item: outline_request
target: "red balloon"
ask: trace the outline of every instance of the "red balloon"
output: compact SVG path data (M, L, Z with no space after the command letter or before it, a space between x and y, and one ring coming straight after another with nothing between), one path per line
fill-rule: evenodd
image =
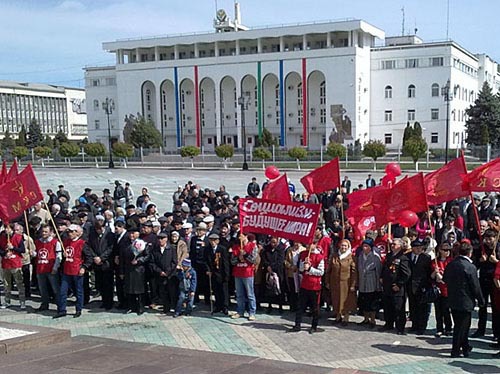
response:
M389 176L396 177L400 176L402 174L401 169L399 164L395 162L394 162L386 165L385 169L385 173Z
M265 176L271 180L278 178L280 176L280 172L278 168L276 166L272 165L265 168Z
M382 179L381 184L385 187L390 188L394 187L395 181L395 177L391 175L385 175Z
M401 212L399 216L398 221L403 227L411 227L415 225L418 221L418 217L416 213L412 211L408 210L404 210L406 211Z

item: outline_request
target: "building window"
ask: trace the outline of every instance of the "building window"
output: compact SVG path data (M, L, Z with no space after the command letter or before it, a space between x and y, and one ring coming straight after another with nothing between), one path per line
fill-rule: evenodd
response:
M320 85L320 105L325 105L326 103L326 85L324 80Z
M388 85L385 88L385 98L387 99L391 99L392 97L392 86Z
M99 110L99 102L98 100L94 100L93 103L93 107L95 111Z
M386 111L385 112L385 122L392 122L392 110L388 110Z
M326 109L322 108L321 110L320 108L320 123L322 124L326 124Z
M275 117L276 119L276 125L280 125L280 111L276 111Z
M298 110L298 124L302 124L303 122L303 109L301 108L299 109Z
M418 68L418 59L406 59L405 62L405 67L408 68Z
M100 84L100 83L99 79L93 79L92 82L92 86L95 87L99 86Z
M299 83L297 86L297 104L300 108L303 104L303 96L302 83Z
M95 126L95 130L99 130L100 128L100 122L99 120L95 120L94 124Z
M408 86L408 98L415 98L416 94L416 88L413 84Z
M415 121L415 110L413 109L409 110L408 109L407 115L408 113L407 117L408 121Z
M444 66L444 58L442 57L434 57L430 58L430 66L435 67L440 66Z
M431 111L431 120L439 120L439 108L432 108Z
M106 85L109 86L115 86L116 84L116 78L106 78Z
M433 144L437 144L439 139L438 134L437 132L433 132L432 134L431 132L431 143Z
M431 90L431 96L434 97L439 97L439 84L435 83L433 85L432 83Z
M280 106L280 87L278 83L275 87L275 106L278 107Z
M382 61L382 69L387 70L391 69L395 69L396 67L396 61L394 60L384 60L386 61Z
M390 133L386 133L385 135L384 133L385 144L392 144L392 134Z

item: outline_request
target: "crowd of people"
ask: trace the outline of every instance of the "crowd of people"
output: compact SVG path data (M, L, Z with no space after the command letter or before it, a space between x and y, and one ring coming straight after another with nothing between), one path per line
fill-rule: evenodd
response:
M177 317L191 314L202 299L213 314L221 313L233 319L244 318L253 321L260 310L272 313L295 312L295 324L291 331L300 331L305 313L313 317L309 333L317 333L320 315L329 317L337 326L347 326L352 315L364 316L358 325L371 329L375 328L383 310L383 323L378 330L407 334L406 323L411 320L410 332L425 335L433 304L435 309L436 337L453 335L452 357L468 356L472 348L468 340L472 310L479 305L478 326L472 337L483 337L486 333L488 301L491 305L493 347L500 347L500 246L498 242L500 225L500 201L495 193L452 201L421 214L416 225L408 230L396 224L367 232L365 238L356 238L353 228L344 214L349 204L350 180L345 176L340 189L319 195L296 194L293 184L289 183L290 192L295 201L321 204L322 210L312 243L307 245L273 236L241 232L238 210L238 196L231 196L222 185L217 190L205 188L190 181L173 192L171 211L160 214L146 187L135 197L129 183L115 182L114 191L105 188L100 196L87 187L73 204L69 193L60 185L57 191L47 190L48 201L38 203L15 222L4 224L0 237L0 251L4 292L1 308L11 307L13 303L12 289L15 285L20 309L24 310L32 292L39 292L41 302L36 312L48 311L51 302L58 308L52 318L67 317L68 296L76 298L74 318L78 318L93 296L101 298L103 310L118 308L127 313L143 314L147 308ZM247 187L247 196L258 197L265 188L254 177ZM355 189L375 187L375 181L370 177ZM232 296L236 298L236 310L230 312Z

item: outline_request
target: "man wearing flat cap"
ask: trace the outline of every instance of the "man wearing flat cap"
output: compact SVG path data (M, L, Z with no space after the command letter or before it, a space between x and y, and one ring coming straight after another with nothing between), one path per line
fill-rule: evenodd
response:
M115 183L115 188L113 194L113 198L115 202L115 207L120 207L125 208L126 202L126 193L125 189L120 182L121 181L115 180L114 185Z
M207 275L211 278L213 291L215 296L215 306L212 313L217 313L221 312L226 315L228 314L229 298L228 284L230 275L230 265L229 252L227 247L220 244L220 238L218 233L211 233L208 237L209 245L205 252L207 268Z
M410 260L410 266L411 274L408 286L408 291L410 311L410 318L412 322L410 331L415 332L419 335L423 335L426 329L431 309L431 304L422 299L424 292L432 285L430 284L432 271L431 264L431 257L425 253L426 246L423 240L417 239L411 243L411 254L406 255Z
M199 294L204 294L205 304L209 306L210 293L208 276L207 275L207 268L205 252L209 245L207 234L207 225L201 221L195 228L195 236L192 237L190 243L190 257L193 267L197 273L198 279L197 287L195 297L195 303L199 301Z

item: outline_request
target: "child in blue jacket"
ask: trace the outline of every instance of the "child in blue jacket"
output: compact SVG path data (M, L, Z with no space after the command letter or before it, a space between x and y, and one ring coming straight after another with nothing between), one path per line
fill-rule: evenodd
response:
M182 268L179 270L177 275L179 279L179 297L174 316L173 317L177 317L182 314L183 310L186 316L190 315L192 311L194 302L194 297L196 289L197 283L197 277L196 272L191 266L191 259L184 259L181 264Z

